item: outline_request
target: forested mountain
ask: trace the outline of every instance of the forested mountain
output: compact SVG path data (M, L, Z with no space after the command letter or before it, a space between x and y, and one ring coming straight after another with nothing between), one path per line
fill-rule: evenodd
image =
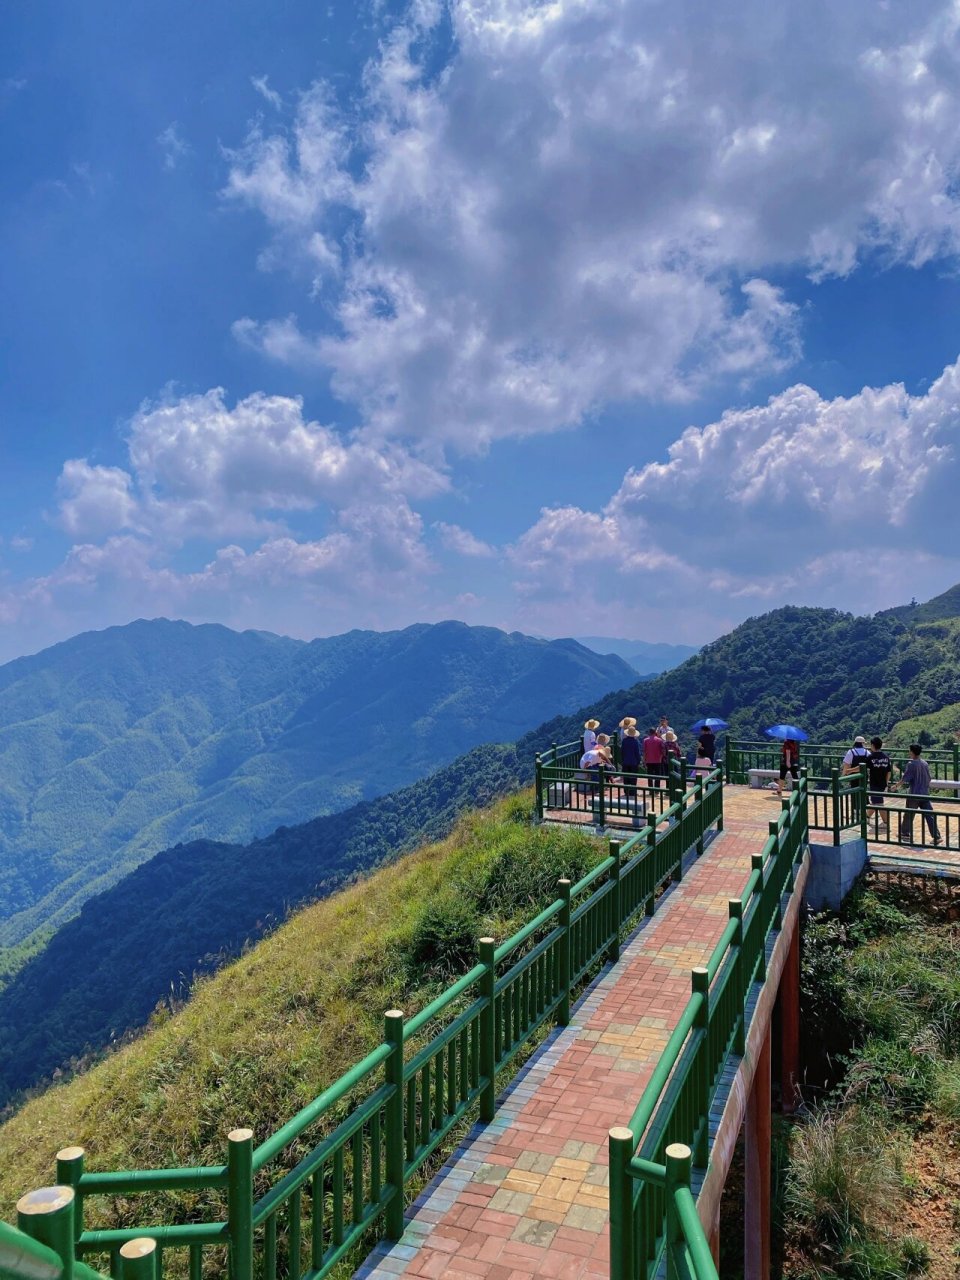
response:
M691 741L689 726L701 716L714 715L728 720L734 737L759 738L765 725L783 722L799 724L817 741L847 741L857 734L886 733L896 722L935 711L960 700L960 618L908 625L895 616L858 617L833 610L787 607L746 621L729 634L708 645L681 666L652 680L594 701L591 708L606 729L613 728L624 714L636 715L642 727L666 713L685 744ZM581 713L557 717L517 743L521 756L547 741L573 739L583 730Z
M195 626L160 619L85 635L0 668L0 949L70 917L90 894L106 887L154 853L177 842L205 838L242 842L409 784L480 743L509 741L560 706L568 710L635 677L617 656L601 657L569 640L548 641L455 622L413 626L397 633L353 632L308 643L259 632L236 633L217 625Z
M928 601L921 603L914 601L909 604L900 606L884 611L878 617L894 617L911 624L954 618L960 616L960 584L958 584Z
M420 832L441 832L461 808L532 779L534 753L550 743L579 737L587 711L612 728L625 713L649 723L664 711L689 742L688 724L703 713L723 715L737 736L757 737L765 725L785 720L800 723L815 739L849 741L855 733L888 732L894 724L960 702L960 619L908 626L895 617L861 618L831 610L788 607L748 621L673 671L587 703L576 714L556 717L507 748L481 748L406 791L274 835L247 847L203 842L162 852L110 891L93 900L0 994L0 1046L0 1065L0 1089L9 1094L89 1048L96 1049L145 1018L156 1003L187 984L194 973L213 968L270 928L288 906L321 895L347 875L362 871L414 842ZM943 721L943 735L953 740L953 730Z

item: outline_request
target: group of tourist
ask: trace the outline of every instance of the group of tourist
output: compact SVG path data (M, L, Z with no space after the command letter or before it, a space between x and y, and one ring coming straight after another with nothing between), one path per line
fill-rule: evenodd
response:
M877 735L872 738L869 749L864 735L858 735L843 757L841 773L850 776L866 766L870 811L874 813L879 824L889 833L889 819L883 808L886 794L897 788L894 778L894 763L883 747L883 739ZM914 743L909 747L910 757L902 772L899 788L906 792L905 809L900 826L899 839L911 843L915 811L919 811L928 829L933 845L940 845L941 839L938 824L930 799L931 777L929 766L922 756L922 745ZM783 784L788 773L795 779L799 776L799 742L788 738L782 744L777 792L782 795Z
M625 777L625 785L630 785L626 775L643 772L650 776L652 785L661 786L660 779L668 777L671 759L682 759L682 752L677 735L666 716L661 716L658 725L650 726L642 738L635 718L627 716L620 720L618 728L620 767ZM615 762L609 734L596 732L601 728L599 720L592 718L585 721L583 736L583 753L580 760L580 770L595 770L614 767ZM704 728L699 736L694 766L695 774L705 775L713 766L716 750L716 739L712 729Z

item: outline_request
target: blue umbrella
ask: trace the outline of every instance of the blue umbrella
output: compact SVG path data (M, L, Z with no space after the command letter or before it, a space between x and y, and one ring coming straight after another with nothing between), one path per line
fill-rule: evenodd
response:
M727 722L719 718L708 717L699 720L691 726L692 731L696 732L700 732L704 729L708 728L715 731L720 731L725 730L729 727Z
M804 731L798 727L786 724L778 724L770 727L764 730L765 734L769 737L782 740L791 739L802 742L809 741L809 735Z

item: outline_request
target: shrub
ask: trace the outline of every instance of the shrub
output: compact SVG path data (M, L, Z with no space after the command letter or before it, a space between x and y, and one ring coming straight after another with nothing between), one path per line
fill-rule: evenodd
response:
M455 887L451 887L426 905L416 921L411 939L409 955L411 963L423 978L445 981L466 971L477 961L477 939L481 931L475 903Z
M871 1035L850 1062L849 1090L862 1100L877 1103L904 1119L916 1119L926 1108L933 1097L939 1066L935 1043L919 1041L913 1045Z
M902 1182L895 1157L880 1122L865 1108L825 1108L814 1114L808 1123L795 1131L791 1145L791 1163L786 1177L785 1198L788 1209L803 1229L817 1255L839 1259L851 1244L868 1239L894 1207L902 1192Z

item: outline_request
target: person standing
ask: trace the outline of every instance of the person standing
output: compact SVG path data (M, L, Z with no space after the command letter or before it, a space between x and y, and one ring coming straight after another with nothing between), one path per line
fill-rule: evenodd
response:
M788 771L795 783L799 778L799 745L795 739L788 738L784 740L781 749L779 775L777 786L777 794L782 797L783 787Z
M909 749L911 757L903 771L902 784L908 794L905 803L908 811L920 811L930 833L934 846L941 844L941 839L936 818L929 798L931 778L928 763L922 759L922 747L918 744L912 744ZM900 833L901 840L912 844L913 812L902 814Z
M674 732L668 721L668 717L664 715L660 717L659 724L654 732L662 739L669 733L673 733Z
M585 753L593 749L596 745L596 730L601 725L598 720L591 718L586 721L584 725L583 742L583 752Z
M651 775L651 782L653 786L661 786L659 779L664 775L664 764L665 756L663 740L659 736L656 729L652 725L643 741L643 762L647 774Z
M861 765L866 764L870 753L867 749L865 739L862 735L858 735L854 740L853 746L844 754L841 773L846 776L857 773Z
M712 765L716 761L716 740L714 732L709 726L705 726L700 732L698 742L698 756L707 758Z
M867 758L869 800L868 813L872 811L876 813L879 824L889 833L889 819L883 808L885 801L885 796L893 773L893 762L887 753L883 751L883 741L878 735L871 739L872 749Z
M621 765L623 773L624 792L627 800L631 802L636 802L637 778L641 763L641 755L639 734L634 725L627 725L623 730L623 738L621 744Z

